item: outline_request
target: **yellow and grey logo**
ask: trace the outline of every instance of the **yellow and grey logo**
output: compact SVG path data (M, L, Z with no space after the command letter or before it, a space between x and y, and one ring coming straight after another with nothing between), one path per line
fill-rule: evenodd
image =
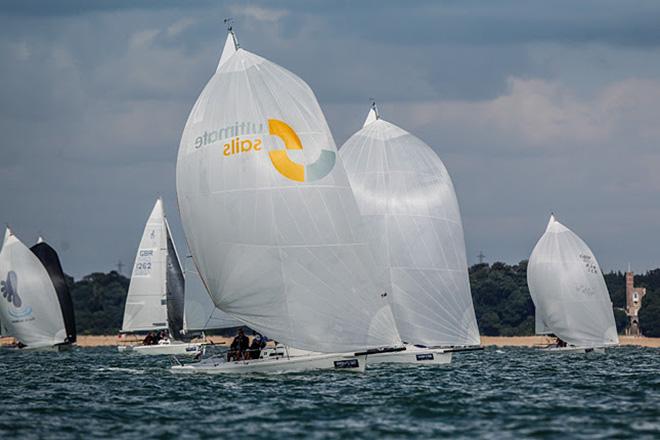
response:
M315 162L306 165L300 164L290 159L288 155L288 150L303 150L302 142L293 128L283 121L275 119L267 119L268 134L278 138L284 143L284 149L276 149L268 151L269 158L275 168L280 174L289 179L300 182L309 182L319 180L329 174L335 165L336 152L322 148L319 158ZM254 152L261 152L263 144L262 136L267 134L263 123L243 122L235 124L212 131L206 131L195 139L194 145L195 149L224 140L223 151L223 156L228 157L240 154Z
M271 161L274 167L284 176L291 180L302 182L319 180L328 175L334 166L336 159L336 153L326 149L322 149L319 158L313 163L306 165L300 164L291 160L288 155L287 150L302 150L303 146L301 141L295 131L287 124L281 120L269 119L268 122L269 134L280 138L284 142L285 149L272 150L268 152Z

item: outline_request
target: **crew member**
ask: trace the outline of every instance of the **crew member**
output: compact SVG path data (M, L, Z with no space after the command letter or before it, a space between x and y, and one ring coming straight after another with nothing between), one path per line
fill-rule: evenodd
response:
M240 360L245 358L245 353L248 349L250 344L249 342L249 338L245 335L243 330L239 328L237 335L232 342L230 348L227 359L228 361L235 360Z

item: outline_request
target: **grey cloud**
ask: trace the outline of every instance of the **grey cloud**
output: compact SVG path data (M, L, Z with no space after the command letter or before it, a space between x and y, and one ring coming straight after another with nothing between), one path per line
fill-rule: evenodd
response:
M659 110L653 103L654 84L660 80L657 20L660 6L649 2L558 2L427 2L411 4L400 2L167 2L5 2L0 9L0 128L2 132L0 168L0 221L10 223L28 244L40 232L59 245L66 269L77 276L110 268L120 259L131 264L144 222L157 195L163 195L179 248L186 249L176 213L174 170L180 134L194 100L215 69L225 35L221 18L234 15L241 45L288 68L308 82L317 94L339 146L362 125L371 95L379 100L384 117L421 137L435 148L451 172L462 208L470 257L482 250L490 257L514 261L526 258L552 209L591 245L605 268L619 268L630 260L637 270L660 265L660 254L647 240L657 234L658 202L658 136L653 118ZM521 99L541 98L525 113ZM523 90L512 88L512 81L529 87Z

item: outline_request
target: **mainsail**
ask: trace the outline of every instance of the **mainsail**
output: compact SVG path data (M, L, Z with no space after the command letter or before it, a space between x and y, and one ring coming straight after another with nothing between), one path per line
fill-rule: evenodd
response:
M362 234L359 212L343 166L336 158L337 150L323 114L310 87L292 72L243 49L234 47L234 52L221 63L195 103L183 132L177 162L177 193L184 231L197 268L216 306L263 334L296 348L327 352L337 352L392 345L399 342L390 307L381 297L387 293L369 246Z
M537 324L537 329L549 330L567 343L577 346L598 346L618 344L618 339L611 300L600 267L589 247L574 233L551 216L545 232L536 245L530 257L527 269L527 279L530 292L536 308L536 316L543 321Z
M185 303L184 328L186 333L243 326L244 324L216 307L207 290L203 284L195 268L185 270Z
M399 127L379 118L375 104L370 111L363 128L346 141L339 151L361 212L365 219L377 255L382 256L389 271L388 278L392 293L391 301L397 326L402 339L407 342L429 346L455 346L478 345L480 341L470 289L462 223L457 199L451 179L442 161L427 144Z
M164 221L164 214L162 202L160 197L156 202L146 224L136 257L131 277L125 308L122 328L121 332L142 332L168 328L166 287L168 236Z
M51 346L65 342L67 335L56 291L47 271L37 257L7 228L2 249L0 253L0 291L2 295L0 299L0 320L5 328L7 336L12 336L27 347L32 348Z
M56 292L64 322L67 335L67 342L72 343L76 342L76 338L77 334L76 329L73 303L72 299L57 252L47 243L40 238L38 242L30 248L32 252L40 261L48 273Z

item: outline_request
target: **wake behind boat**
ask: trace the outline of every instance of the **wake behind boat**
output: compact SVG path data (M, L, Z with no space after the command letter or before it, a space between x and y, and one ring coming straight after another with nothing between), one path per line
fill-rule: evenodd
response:
M536 333L543 335L555 335L558 339L556 345L544 348L545 352L564 353L603 353L605 348L619 344L611 301L601 270L591 250L576 234L559 222L551 215L545 232L532 251L527 268L527 279L530 292L536 309L535 316Z
M201 93L190 114L182 136L177 162L177 193L184 230L195 265L216 306L256 331L300 351L288 355L217 363L209 361L172 368L176 372L196 371L220 373L281 372L327 369L362 371L365 365L366 349L391 347L400 344L389 305L382 298L385 288L368 243L361 235L359 212L342 164L336 160L337 150L323 114L310 87L294 74L267 60L238 47L234 34L230 28L218 69Z
M461 217L456 196L451 179L443 163L434 151L421 140L393 124L382 119L374 102L361 131L354 134L339 150L377 256L383 256L382 264L387 268L386 279L397 328L402 340L407 342L403 351L371 355L367 363L448 364L458 346L479 346L480 340L470 290Z
M121 352L132 352L145 355L180 355L197 356L203 351L203 343L181 342L183 324L185 283L183 274L164 211L160 197L156 202L146 224L136 257L133 269L126 302L121 333L148 333L141 343L119 345L117 349Z

